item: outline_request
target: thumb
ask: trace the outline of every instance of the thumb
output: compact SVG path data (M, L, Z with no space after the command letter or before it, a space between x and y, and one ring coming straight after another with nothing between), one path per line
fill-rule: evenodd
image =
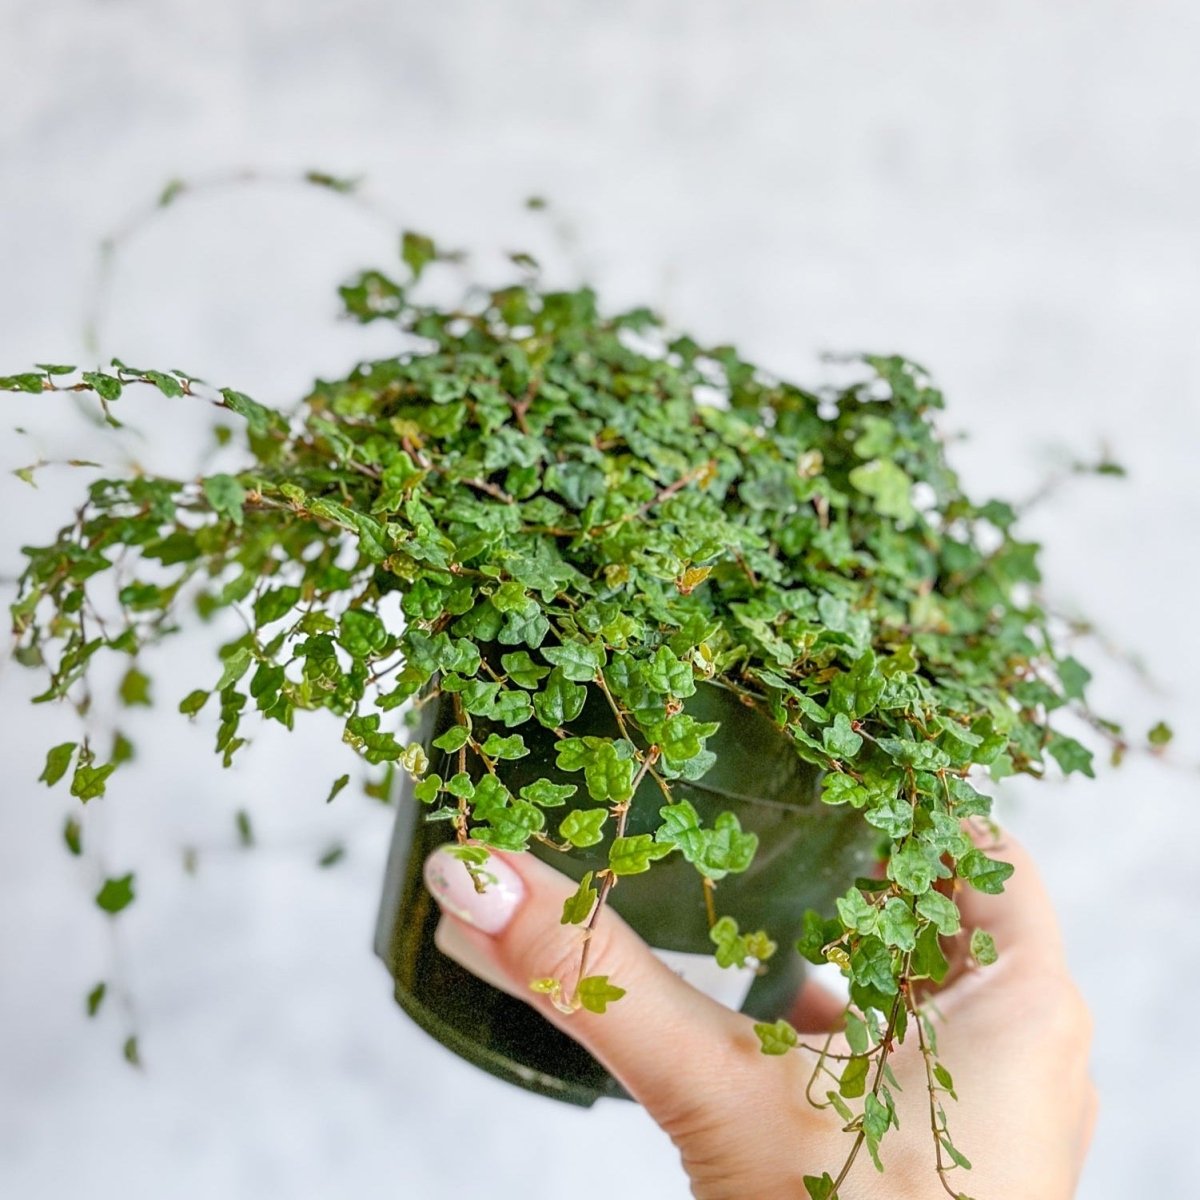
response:
M535 979L558 979L567 998L574 993L585 936L582 926L561 924L563 902L576 891L576 883L528 854L508 855L492 852L483 869L485 889L478 892L465 864L446 847L435 851L425 864L425 882L444 913L436 936L437 947L478 977L527 1002L596 1057L661 1124L670 1126L710 1104L754 1039L750 1022L692 987L661 962L623 920L608 907L601 912L590 935L586 974L603 976L626 993L600 1014L582 1010L566 1013L530 986Z

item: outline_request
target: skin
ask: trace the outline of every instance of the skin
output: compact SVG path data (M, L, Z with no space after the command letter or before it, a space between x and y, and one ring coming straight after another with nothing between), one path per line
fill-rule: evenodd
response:
M442 950L482 977L529 1002L603 1062L673 1140L698 1200L807 1200L802 1176L838 1173L852 1143L836 1113L812 1108L803 1095L817 1056L800 1048L780 1057L763 1056L751 1020L710 1000L663 966L616 914L606 909L594 932L588 974L606 974L628 992L604 1014L563 1013L527 988L534 977L573 979L579 952L579 931L560 924L562 902L576 886L529 855L504 855L526 891L504 929L490 935L447 913L437 936ZM979 1200L1069 1200L1074 1194L1096 1117L1097 1096L1088 1074L1091 1017L1067 969L1055 914L1031 857L1006 834L1000 855L1016 867L1003 895L990 897L966 888L956 895L966 930L982 926L995 936L1000 961L982 970L967 963L964 932L951 949L952 973L933 999L940 1059L952 1073L959 1104L942 1095L955 1145L974 1163L972 1171L950 1171L949 1186ZM864 1147L839 1191L840 1200L930 1200L948 1195L935 1173L924 1065L914 1030L889 1059L901 1089L893 1089L901 1125L883 1139L884 1175L877 1174ZM842 1004L811 981L790 1018L810 1043L839 1026ZM843 1038L835 1032L831 1051L848 1052Z

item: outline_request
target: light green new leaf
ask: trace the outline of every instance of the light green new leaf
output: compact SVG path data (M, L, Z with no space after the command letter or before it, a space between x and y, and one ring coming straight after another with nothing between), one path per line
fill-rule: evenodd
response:
M779 1056L785 1054L798 1043L798 1032L785 1020L779 1019L772 1023L754 1023L754 1032L759 1037L761 1052L766 1055Z
M648 833L616 838L611 846L609 856L609 867L613 874L619 876L638 874L648 870L651 862L664 857L671 852L672 847L656 843Z
M589 917L598 895L597 889L592 886L593 872L589 871L583 877L576 892L565 900L560 923L566 925L582 924Z
M611 984L607 975L597 975L581 979L577 987L577 994L580 1002L585 1009L593 1013L602 1014L606 1011L608 1004L618 1001L626 994L624 989Z

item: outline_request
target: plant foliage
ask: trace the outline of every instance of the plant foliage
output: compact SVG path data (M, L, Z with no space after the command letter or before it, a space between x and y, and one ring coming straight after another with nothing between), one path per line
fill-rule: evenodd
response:
M449 308L421 301L421 278L445 256L429 237L404 236L405 278L368 270L340 290L349 316L397 324L406 351L316 383L293 416L176 371L48 365L0 379L0 390L92 393L110 423L130 386L154 387L173 403L205 398L239 419L244 468L193 480L129 474L93 482L74 517L49 544L29 547L12 616L20 661L45 673L39 701L80 700L92 667L104 655L121 660L125 704L167 699L185 715L217 711L216 750L227 767L245 748L252 718L292 727L305 710L329 709L362 759L408 770L430 818L449 821L462 848L524 849L534 838L565 848L593 846L612 833L608 865L564 905L564 923L594 923L613 885L677 852L694 864L707 886L750 865L755 845L730 813L707 829L671 785L706 773L715 726L689 714L689 699L704 680L734 692L773 718L792 753L824 770L823 801L856 809L882 842L885 879L848 883L835 915L809 913L800 953L840 965L848 979L859 1053L841 1073L836 1103L873 1156L895 1113L882 1063L909 1024L910 984L945 973L941 939L959 931L954 886L999 892L1011 868L979 848L962 827L991 808L978 780L1059 769L1091 775L1092 753L1054 724L1063 709L1085 710L1086 669L1058 652L1037 594L1039 547L1020 538L1012 506L969 499L948 463L936 424L944 399L922 368L898 356L863 356L840 385L813 389L778 378L727 346L702 345L643 309L607 315L590 290L548 291L529 281L470 293ZM150 679L142 649L231 608L245 619L206 680ZM82 740L50 749L42 779L89 803L114 785L119 765ZM458 724L436 742L460 767L446 779L429 771L425 748L405 735L404 712L436 695L452 695ZM527 754L524 731L541 726L557 735L557 767L578 777L576 793L549 778L510 792L503 764ZM624 992L580 964L579 979L540 981L559 1003L601 1011ZM714 944L726 964L767 956L775 946L714 914ZM624 835L630 798L648 775L663 794L658 834ZM592 692L612 708L620 736L579 736L572 727ZM107 882L96 903L112 914L133 900L132 875ZM766 1054L786 1053L796 1033L782 1022L759 1029ZM979 964L996 955L980 930L971 945ZM809 1180L810 1194L833 1195L829 1175Z

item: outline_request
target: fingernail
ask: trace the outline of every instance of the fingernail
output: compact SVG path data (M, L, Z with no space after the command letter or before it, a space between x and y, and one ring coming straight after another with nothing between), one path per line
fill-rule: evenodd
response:
M481 867L474 868L475 879L464 864L448 847L441 847L426 859L424 870L426 886L444 911L488 934L497 934L506 927L525 896L525 888L519 875L496 855L491 855ZM476 879L481 883L483 890L477 890Z

